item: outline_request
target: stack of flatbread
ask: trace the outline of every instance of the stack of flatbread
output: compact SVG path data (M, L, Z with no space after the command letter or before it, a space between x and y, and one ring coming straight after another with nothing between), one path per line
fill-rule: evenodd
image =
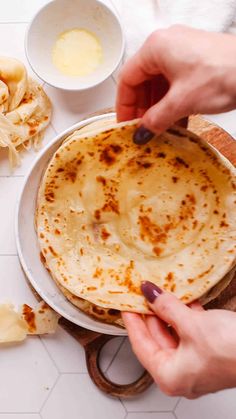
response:
M90 125L68 137L53 156L47 167L39 189L36 216L36 225L42 260L64 295L81 310L103 321L120 324L120 311L129 311L148 314L150 310L140 290L141 281L149 280L169 292L173 293L186 304L198 298L205 304L221 292L231 280L236 262L236 171L233 165L202 139L190 132L180 128L173 127L144 146L135 145L132 140L137 125L135 121L125 124L112 124L106 121L105 126Z
M45 129L50 122L51 112L51 104L41 85L27 76L27 72L25 66L19 61L13 58L5 57L0 57L0 147L7 147L9 150L9 155L10 163L12 167L20 162L19 152L22 147L30 147L31 141L36 149L39 145Z

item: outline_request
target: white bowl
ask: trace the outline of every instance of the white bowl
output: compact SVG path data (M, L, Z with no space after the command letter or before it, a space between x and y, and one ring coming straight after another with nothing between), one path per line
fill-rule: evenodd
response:
M52 86L67 90L82 90L90 88L100 83L109 77L115 70L118 66L122 58L124 50L124 37L120 22L116 14L105 5L97 0L54 0L39 10L30 23L26 36L25 48L27 57L30 64L35 73L42 79ZM52 50L59 35L64 32L76 28L85 29L92 32L101 42L104 57L103 61L94 72L86 76L67 76L62 74L54 65L52 61Z

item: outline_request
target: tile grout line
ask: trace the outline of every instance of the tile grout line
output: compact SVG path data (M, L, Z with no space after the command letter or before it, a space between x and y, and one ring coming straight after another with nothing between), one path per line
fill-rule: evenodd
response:
M174 413L173 410L139 410L137 411L138 410L131 411L133 410L128 410L126 409L129 415L129 413Z
M0 257L13 257L11 256L17 257L18 256L17 252L16 254L0 254Z
M111 78L116 87L117 87L117 82L113 74L111 77Z
M41 336L39 336L39 338L44 348L48 355L55 367L59 375L61 374L61 372L58 367L55 361L48 350L47 347L44 342Z
M56 135L59 135L59 133L55 128L55 127L52 122L51 120L50 124Z
M41 413L48 400L51 395L51 394L53 391L61 376L61 374L59 374L50 390L47 396L42 404L42 405L38 413L41 415Z
M0 178L23 178L26 176L24 175L0 175Z
M86 371L82 372L61 372L60 370L60 374L63 375L87 375L89 376L88 370L86 373Z
M38 415L41 413L37 411L28 412L30 411L24 412L14 412L16 411L11 412L7 411L9 412L4 412L0 411L0 415L4 414L5 415L23 415L21 414L26 415Z
M120 403L121 404L124 410L125 415L124 418L124 419L127 418L129 412L127 410L121 398L119 397L117 397L117 401L118 399Z
M173 410L172 414L173 413L175 419L179 419L178 418L175 412Z
M125 418L126 418L129 412L128 411L121 397L119 397L119 399L122 405L125 410L126 414Z
M112 364L115 358L124 342L125 338L126 337L124 337L119 345L117 349L113 355L112 358L109 363L107 367L104 372L106 373Z
M29 24L29 21L7 21L1 22L0 20L0 25L6 25L21 24Z
M179 404L181 400L181 397L180 397L175 406L173 410L173 413L175 413L176 409Z
M109 372L108 371L112 365L116 357L124 344L126 339L126 337L124 337L122 342L119 347L110 363L105 372Z

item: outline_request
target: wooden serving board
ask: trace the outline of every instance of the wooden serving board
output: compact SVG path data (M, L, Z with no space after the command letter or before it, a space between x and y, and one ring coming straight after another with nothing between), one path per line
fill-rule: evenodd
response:
M229 160L230 160L233 165L236 166L236 141L228 133L218 126L206 120L202 117L198 115L194 116L190 116L188 124L188 129L201 137L206 141L212 145L222 154ZM235 124L235 132L236 130L236 122Z
M236 167L236 140L231 137L228 133L218 126L212 123L197 115L189 118L188 129L192 131L201 137L216 148L223 155ZM226 288L222 291L220 295L205 306L205 308L209 309L218 308L223 309L227 309L232 311L236 311L236 272L234 277ZM236 129L236 123L235 126Z
M110 381L109 379L105 377L99 365L99 356L104 345L116 336L105 335L88 330L74 324L63 318L59 320L60 325L70 334L84 347L88 371L89 375L96 386L102 391L113 396L125 398L136 396L146 390L153 382L151 377L145 370L141 377L134 382L129 384L119 385ZM193 116L189 118L188 129L200 136L215 147L236 166L236 141L226 132L217 126L205 120L199 116ZM214 300L205 307L210 308L228 308L236 311L236 275L233 280L221 294ZM104 114L113 111L112 109L106 109L89 116Z

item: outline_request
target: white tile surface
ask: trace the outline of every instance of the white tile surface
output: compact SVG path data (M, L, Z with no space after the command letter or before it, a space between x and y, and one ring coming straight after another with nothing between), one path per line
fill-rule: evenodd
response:
M0 304L3 303L14 302L15 306L16 305L24 303L34 306L36 303L36 299L33 294L27 282L24 274L22 270L17 256L1 256L0 259Z
M163 393L153 384L146 392L136 398L132 399L123 400L123 403L128 412L149 412L168 411L172 411L175 407L179 399L175 397L168 397Z
M7 414L7 416L4 412L4 414L0 414L0 419L41 419L39 414L33 414L29 413L21 414Z
M82 373L87 372L86 362L85 357L84 350L80 344L61 327L59 327L56 335L49 335L41 338L44 344L51 356L55 362L58 368L61 373ZM124 339L125 338L118 337L109 341L104 347L101 352L99 361L101 369L105 372L111 363L117 351Z
M121 337L116 337L107 342L106 344L102 349L99 360L100 367L103 372L107 372L112 363L114 358L118 352L119 349L124 341L125 338Z
M1 23L12 22L27 22L31 19L38 9L48 3L48 0L8 0L4 2L4 7L1 7L0 21Z
M176 409L176 414L178 419L189 419L189 414L191 411L191 419L235 419L236 415L236 389L231 389L208 395L195 400L189 400L182 398Z
M125 410L120 401L106 396L97 390L86 373L82 375L71 374L69 375L61 375L61 376L48 400L42 410L42 415L43 419L63 419L67 418L74 419L94 419L95 417L100 419L104 418L121 419L125 418Z
M127 384L133 382L142 375L144 370L133 353L128 339L126 337L121 347L117 354L115 359L110 366L107 371L107 376L112 380L119 384Z
M53 126L58 132L62 131L80 120L85 116L93 113L99 110L102 110L114 106L115 100L116 85L112 78L110 78L97 87L81 92L73 92L63 91L47 85L46 84L45 89L52 102L57 105L54 110L52 121Z
M167 397L154 386L144 394L132 400L121 401L103 395L92 383L87 375L83 350L76 341L63 330L59 329L57 335L45 337L41 340L37 338L30 338L22 345L0 347L0 419L95 419L125 419L175 419L173 411L179 399ZM22 154L22 165L14 171L13 176L9 169L6 153L1 150L0 157L0 302L10 301L16 304L25 303L34 304L35 298L28 287L16 256L5 256L16 253L14 238L14 220L16 200L29 166L38 155L32 151ZM58 133L89 114L101 109L113 106L115 102L117 71L114 76L96 88L79 94L59 91L49 86L44 86L54 105L53 126L48 129L43 143L45 146L55 135L54 127ZM24 39L27 23L39 7L43 6L49 0L2 0L0 16L0 54L16 57L24 62L31 76L33 74L25 58ZM177 406L175 413L178 419L235 419L236 405L236 390L229 390L192 401L181 399ZM142 370L133 355L127 340L122 346L123 337L109 341L101 354L100 365L110 378L119 383L130 382L139 376ZM236 136L236 110L225 114L206 116ZM110 0L104 0L105 4L111 4Z
M42 7L50 1L48 0L9 0L4 2L4 7L1 6L0 23L19 22L29 22L37 11ZM114 10L116 10L112 3L108 0L102 0L102 2L106 4Z
M175 419L175 418L174 414L169 412L153 413L140 412L138 413L129 413L126 418L127 419Z
M23 183L23 178L19 177L0 177L0 203L1 201L0 210L0 221L1 219L0 228L0 255L5 254L16 254L16 249L14 233L14 220L16 207L16 203Z
M1 346L0 351L0 389L0 406L1 412L9 413L22 412L38 412L56 380L58 374L56 369L38 337L31 337L21 344L14 346Z
M61 373L74 373L87 372L85 358L83 349L75 339L66 332L63 328L59 327L57 333L54 335L49 335L41 338L43 342L51 356L54 360L58 368Z
M0 413L0 419L41 419L39 414L34 413L22 413L24 414L19 413L14 415L4 413L1 415Z

